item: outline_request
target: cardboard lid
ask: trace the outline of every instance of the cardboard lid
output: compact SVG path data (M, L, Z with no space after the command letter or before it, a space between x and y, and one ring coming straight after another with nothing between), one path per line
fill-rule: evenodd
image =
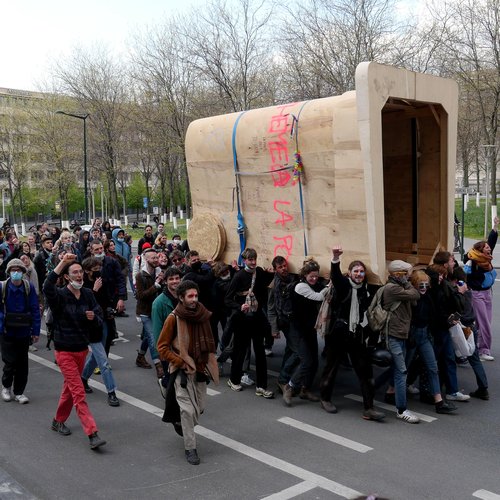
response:
M217 216L209 213L204 213L194 217L190 223L188 231L188 239L190 248L198 251L202 260L217 260L221 258L226 246L227 239L225 230L223 224Z

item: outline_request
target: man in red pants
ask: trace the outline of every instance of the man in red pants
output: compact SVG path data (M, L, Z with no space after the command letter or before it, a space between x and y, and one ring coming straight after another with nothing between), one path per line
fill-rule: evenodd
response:
M65 254L63 258L52 272L48 275L43 287L43 291L54 316L54 340L56 360L64 378L63 387L55 417L51 425L52 430L66 436L72 433L65 423L74 405L85 433L89 438L90 448L95 449L107 443L98 436L96 423L85 399L85 393L81 377L88 350L89 341L94 331L102 329L102 312L91 290L83 288L83 270L80 264L75 261L76 256L72 254ZM60 288L56 286L57 281L64 271L65 286Z

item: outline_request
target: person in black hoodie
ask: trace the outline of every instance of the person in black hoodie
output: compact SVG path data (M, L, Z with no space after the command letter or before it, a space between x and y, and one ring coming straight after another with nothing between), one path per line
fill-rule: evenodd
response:
M434 350L439 369L441 386L444 382L446 389L446 399L453 401L468 401L471 397L460 392L458 388L455 354L449 328L457 321L464 308L464 299L462 294L466 291L466 285L460 286L453 285L447 278L449 273L445 267L437 264L433 264L424 271L429 275L431 284L429 292L434 304L435 310L431 324L431 331L434 341Z
M271 328L262 308L267 300L267 289L274 275L257 266L257 252L253 249L247 247L242 254L245 267L234 275L225 298L225 305L232 310L231 320L234 331L234 348L232 356L231 375L227 385L234 391L242 391L240 383L243 372L242 370L247 350L252 342L255 356L256 372L256 395L269 399L274 397L274 393L267 389L267 365L263 342L266 330Z
M410 365L414 355L418 351L427 371L427 375L430 391L434 399L436 412L442 414L448 414L455 410L455 406L443 400L439 380L438 367L431 340L429 326L435 314L435 308L431 296L428 292L430 284L429 276L423 271L417 270L412 273L410 280L414 288L418 290L420 294L420 298L412 308L412 313L411 326L409 338L409 345L407 349L406 362L407 366Z
M300 279L294 289L292 296L292 313L290 329L295 330L299 340L298 351L300 362L287 383L283 389L283 401L286 406L290 406L294 391L300 391L299 398L313 402L319 402L320 398L311 392L311 388L318 366L318 345L315 325L320 305L329 289L319 282L319 264L313 260L306 260L299 274Z

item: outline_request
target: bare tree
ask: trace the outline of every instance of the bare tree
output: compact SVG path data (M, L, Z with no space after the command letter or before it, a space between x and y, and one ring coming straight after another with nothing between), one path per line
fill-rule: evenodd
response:
M395 18L395 2L391 0L311 0L299 3L290 9L281 30L280 38L283 42L282 53L284 64L286 87L290 89L291 96L298 99L323 97L331 95L338 95L348 90L354 89L354 78L357 65L363 61L375 61L383 63L389 63L401 57L396 49L401 38L407 34L407 26Z
M91 50L75 49L69 59L57 64L54 70L54 76L61 82L63 91L77 100L80 109L90 114L89 120L91 125L89 133L94 147L94 155L99 163L95 168L101 168L105 174L109 190L112 216L118 217L119 211L117 188L118 156L123 140L123 132L130 110L128 95L127 74L123 65L104 48L95 48Z
M12 216L11 222L23 221L24 217L24 203L22 189L26 186L29 176L33 153L32 133L29 124L29 117L25 111L8 109L0 115L0 170L7 180L7 188L11 202ZM19 211L16 210L16 201Z
M212 0L203 11L193 12L189 18L183 22L184 30L188 52L188 61L196 71L198 78L212 89L222 107L221 111L228 112L244 110L260 106L272 104L276 82L272 77L273 57L276 52L273 48L271 26L276 10L275 3L262 0L237 0L230 3L223 0Z
M169 22L155 27L135 37L134 49L132 53L133 69L133 77L136 84L135 108L138 113L137 126L143 159L148 168L153 167L159 182L162 209L166 209L168 198L172 212L174 208L174 193L176 181L176 173L179 168L185 169L184 140L188 125L192 119L201 116L201 110L207 111L207 101L201 98L195 72L189 61L189 53L177 22ZM185 209L189 210L189 198Z
M75 176L75 164L81 164L81 124L67 121L58 116L54 112L61 109L68 109L72 104L69 99L51 92L45 94L44 99L39 102L37 106L29 109L30 121L30 126L33 136L33 145L36 152L43 157L46 167L45 172L37 171L37 180L41 181L44 187L57 190L61 207L61 220L69 220L69 200L68 195L71 185L75 184L77 179L82 179L82 174ZM81 172L80 167L76 172Z
M430 7L436 28L435 32L440 44L438 58L441 66L447 74L458 80L462 90L471 101L471 105L476 111L481 127L481 146L485 146L484 152L491 177L491 201L495 206L497 201L496 172L499 155L500 81L500 0L457 0L453 1L436 2Z

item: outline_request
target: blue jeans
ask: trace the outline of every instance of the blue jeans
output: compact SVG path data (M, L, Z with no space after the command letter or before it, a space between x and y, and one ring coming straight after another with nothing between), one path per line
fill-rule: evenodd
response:
M427 370L430 388L432 395L440 394L440 389L438 368L432 344L431 344L427 327L412 327L410 334L414 342L414 346L408 349L406 360L406 365L409 367L417 349L424 363Z
M437 331L434 337L434 349L435 355L438 365L440 376L440 381L441 385L444 383L446 387L446 394L453 394L458 392L458 384L456 368L455 354L450 334L447 330Z
M98 366L101 372L102 379L108 393L116 390L116 385L108 359L105 350L104 345L101 341L97 343L90 343L90 347L92 351L88 353L82 375L82 379L88 380L92 374L96 366Z
M473 326L474 337L476 345L476 348L473 354L467 358L475 374L477 383L479 389L488 389L488 382L486 374L483 365L479 357L478 343L477 342L478 330L476 326Z
M143 329L144 339L141 345L141 350L147 350L142 348L144 347L146 341L150 351L150 353L153 363L159 362L159 356L154 338L153 330L153 326L151 317L143 315L139 315L143 325Z
M399 412L403 412L407 408L406 389L407 368L405 363L406 349L406 340L393 337L388 335L387 346L392 355L392 368L394 377L395 399L396 406Z

